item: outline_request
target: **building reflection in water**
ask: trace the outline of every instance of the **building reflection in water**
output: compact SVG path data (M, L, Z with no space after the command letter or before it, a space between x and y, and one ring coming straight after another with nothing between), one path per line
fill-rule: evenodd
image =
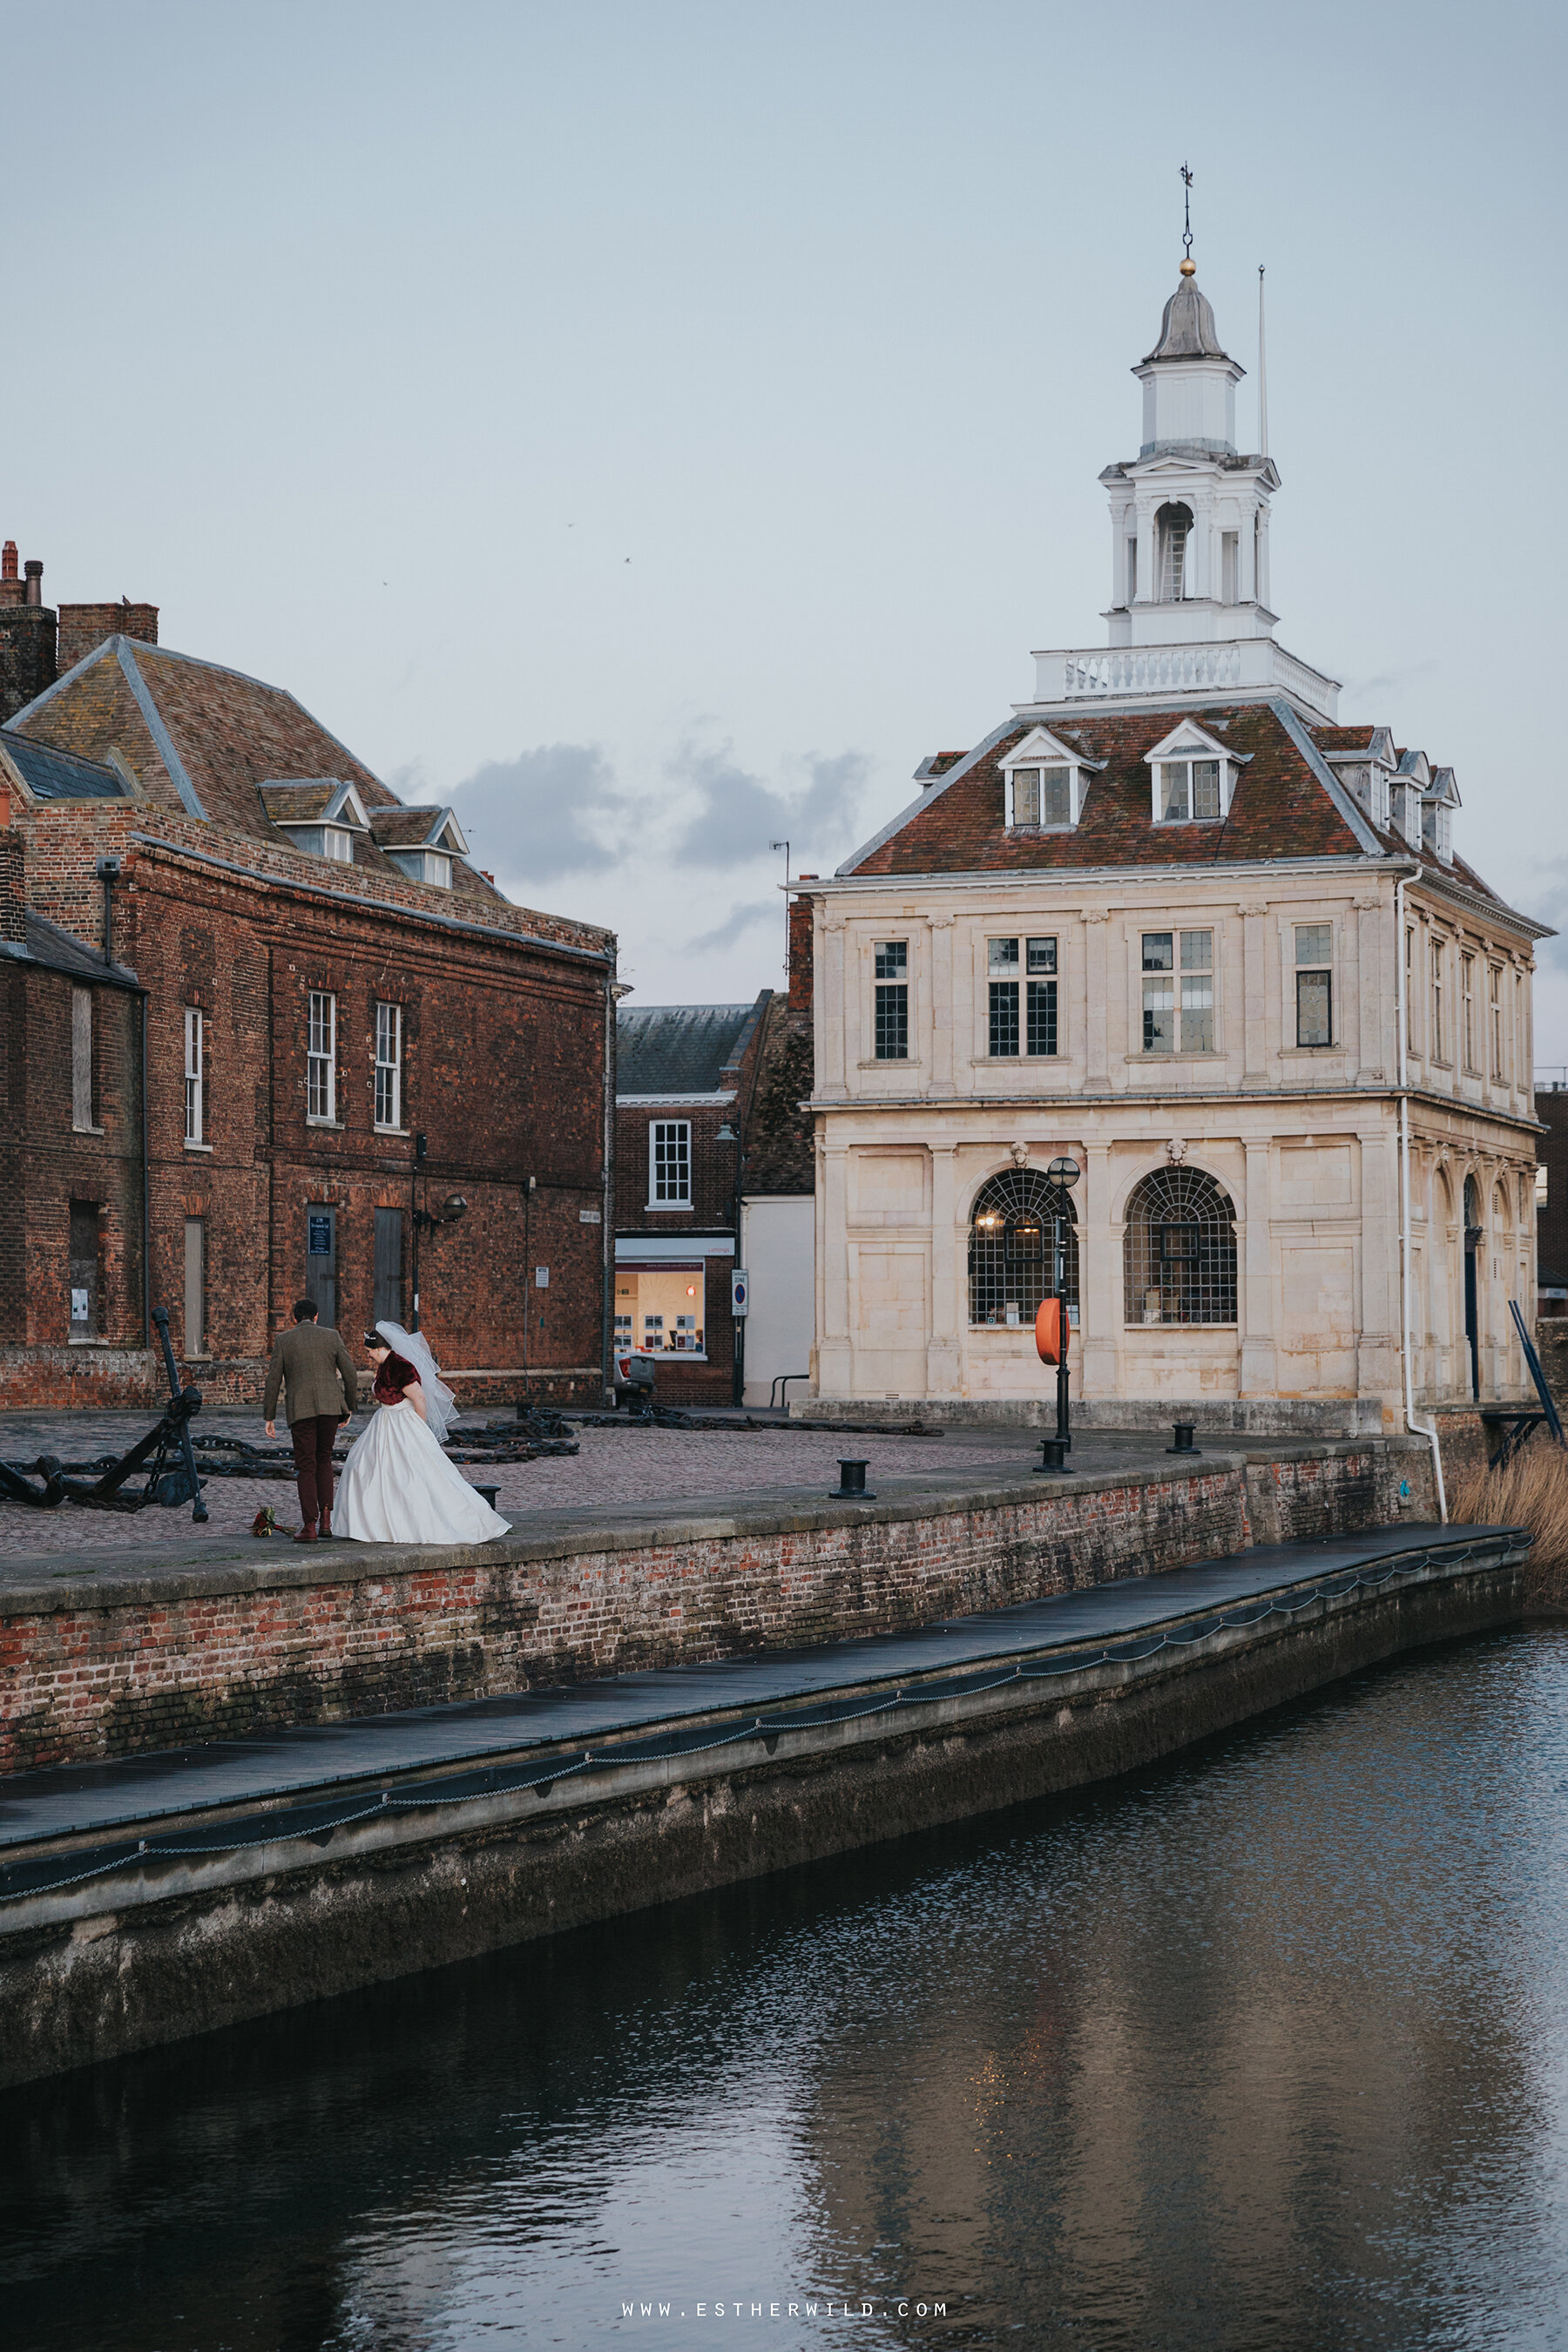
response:
M886 1848L0 2099L0 2279L11 2340L32 2347L432 2347L598 2339L627 2294L657 2300L920 2295L947 2304L945 2318L874 2323L876 2341L1161 2347L1161 2352L1550 2340L1567 2297L1553 2158L1568 2117L1559 2061L1568 1996L1560 1905L1568 1714L1568 1631L1507 1633L1405 1661L1111 1790ZM638 2326L646 2344L690 2342L675 2318ZM826 2341L781 2322L769 2342Z

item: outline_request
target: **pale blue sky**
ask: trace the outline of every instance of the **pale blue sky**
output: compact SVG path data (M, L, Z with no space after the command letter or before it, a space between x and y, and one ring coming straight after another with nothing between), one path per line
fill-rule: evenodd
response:
M162 604L164 641L287 685L388 779L467 808L479 857L528 901L614 923L639 1002L745 996L779 977L776 833L821 870L902 805L922 754L973 743L1032 688L1031 646L1101 642L1110 580L1100 467L1137 448L1139 391L1127 371L1152 341L1180 254L1179 163L1194 166L1195 255L1227 346L1253 369L1258 263L1268 264L1274 597L1284 645L1346 680L1343 715L1384 721L1458 772L1460 848L1518 904L1568 918L1568 852L1555 719L1563 608L1561 436L1563 13L1544 6L1073 9L1018 5L81 5L0 9L5 237L0 530L45 560L50 597L143 596ZM1568 953L1540 988L1538 1060L1568 1063ZM1255 376L1240 391L1241 438L1255 442Z

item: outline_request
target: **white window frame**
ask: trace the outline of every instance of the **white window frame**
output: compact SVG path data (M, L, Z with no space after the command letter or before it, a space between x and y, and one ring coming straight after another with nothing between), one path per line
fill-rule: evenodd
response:
M1508 1076L1506 1028L1503 997L1503 966L1488 959L1487 1012L1490 1062L1490 1077L1493 1084L1506 1084Z
M1184 721L1144 755L1151 780L1151 823L1157 827L1224 824L1229 815L1240 771L1251 756L1234 753L1194 721ZM1192 769L1194 764L1218 764L1219 806L1215 816L1194 817L1190 814L1192 803ZM1166 769L1184 767L1187 770L1186 815L1165 816Z
M327 861L353 864L353 835L346 829L336 825L329 824L322 827L322 856Z
M1065 743L1038 726L1008 753L1003 764L1005 829L1059 834L1075 829L1079 823L1089 782L1103 762L1087 762L1082 752ZM1049 768L1068 771L1068 814L1066 820L1037 821L1018 817L1017 805L1017 777Z
M1172 924L1168 929L1138 930L1135 934L1139 984L1137 995L1139 1054L1154 1059L1197 1055L1207 1058L1220 1053L1219 1027L1217 925L1212 924ZM1149 982L1169 982L1172 999L1173 1045L1151 1045L1144 1043L1143 1024ZM1164 972L1147 971L1143 966L1143 939L1168 936L1172 939L1172 966ZM1206 1013L1210 1038L1206 1045L1195 1045L1187 1043L1186 1030L1189 1009L1197 1017ZM1185 960L1185 940L1206 934L1210 943L1206 965L1189 965ZM1184 1002L1186 987L1207 980L1209 1005L1188 1007Z
M336 992L311 990L308 1001L307 1053L307 1123L310 1125L336 1126Z
M1479 1076L1480 1070L1477 1059L1477 1045L1475 1017L1475 984L1477 956L1473 950L1461 949L1458 960L1459 1029L1458 1040L1459 1067L1466 1076Z
M403 1008L400 1003L377 1000L374 1006L374 1059L373 1072L374 1101L374 1126L378 1132L403 1132Z
M185 1144L199 1146L205 1144L205 1014L199 1007L186 1006L184 1011L185 1118Z
M689 1119L650 1119L648 1132L648 1210L665 1213L689 1213L692 1209L692 1122ZM675 1138L674 1150L684 1178L684 1193L671 1192L659 1198L659 1187L669 1181L661 1165L660 1151L669 1148L668 1138Z

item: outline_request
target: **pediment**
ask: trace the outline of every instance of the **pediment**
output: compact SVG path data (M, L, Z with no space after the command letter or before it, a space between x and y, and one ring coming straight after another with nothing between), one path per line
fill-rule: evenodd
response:
M1194 719L1184 719L1143 756L1148 762L1190 757L1225 759L1237 765L1240 756Z
M1023 740L1007 754L1001 763L1005 771L1034 764L1069 764L1100 766L1103 762L1090 762L1081 750L1065 743L1042 725L1036 725Z

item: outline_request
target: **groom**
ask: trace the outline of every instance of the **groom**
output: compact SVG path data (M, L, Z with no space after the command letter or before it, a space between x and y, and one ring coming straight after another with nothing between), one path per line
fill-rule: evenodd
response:
M287 1405L302 1522L296 1542L314 1542L320 1535L330 1538L333 1485L332 1449L339 1424L352 1415L357 1398L357 1373L337 1330L318 1328L316 1304L303 1297L293 1307L293 1328L279 1333L268 1372L263 1402L267 1435L275 1435L275 1414L280 1385L287 1387Z

